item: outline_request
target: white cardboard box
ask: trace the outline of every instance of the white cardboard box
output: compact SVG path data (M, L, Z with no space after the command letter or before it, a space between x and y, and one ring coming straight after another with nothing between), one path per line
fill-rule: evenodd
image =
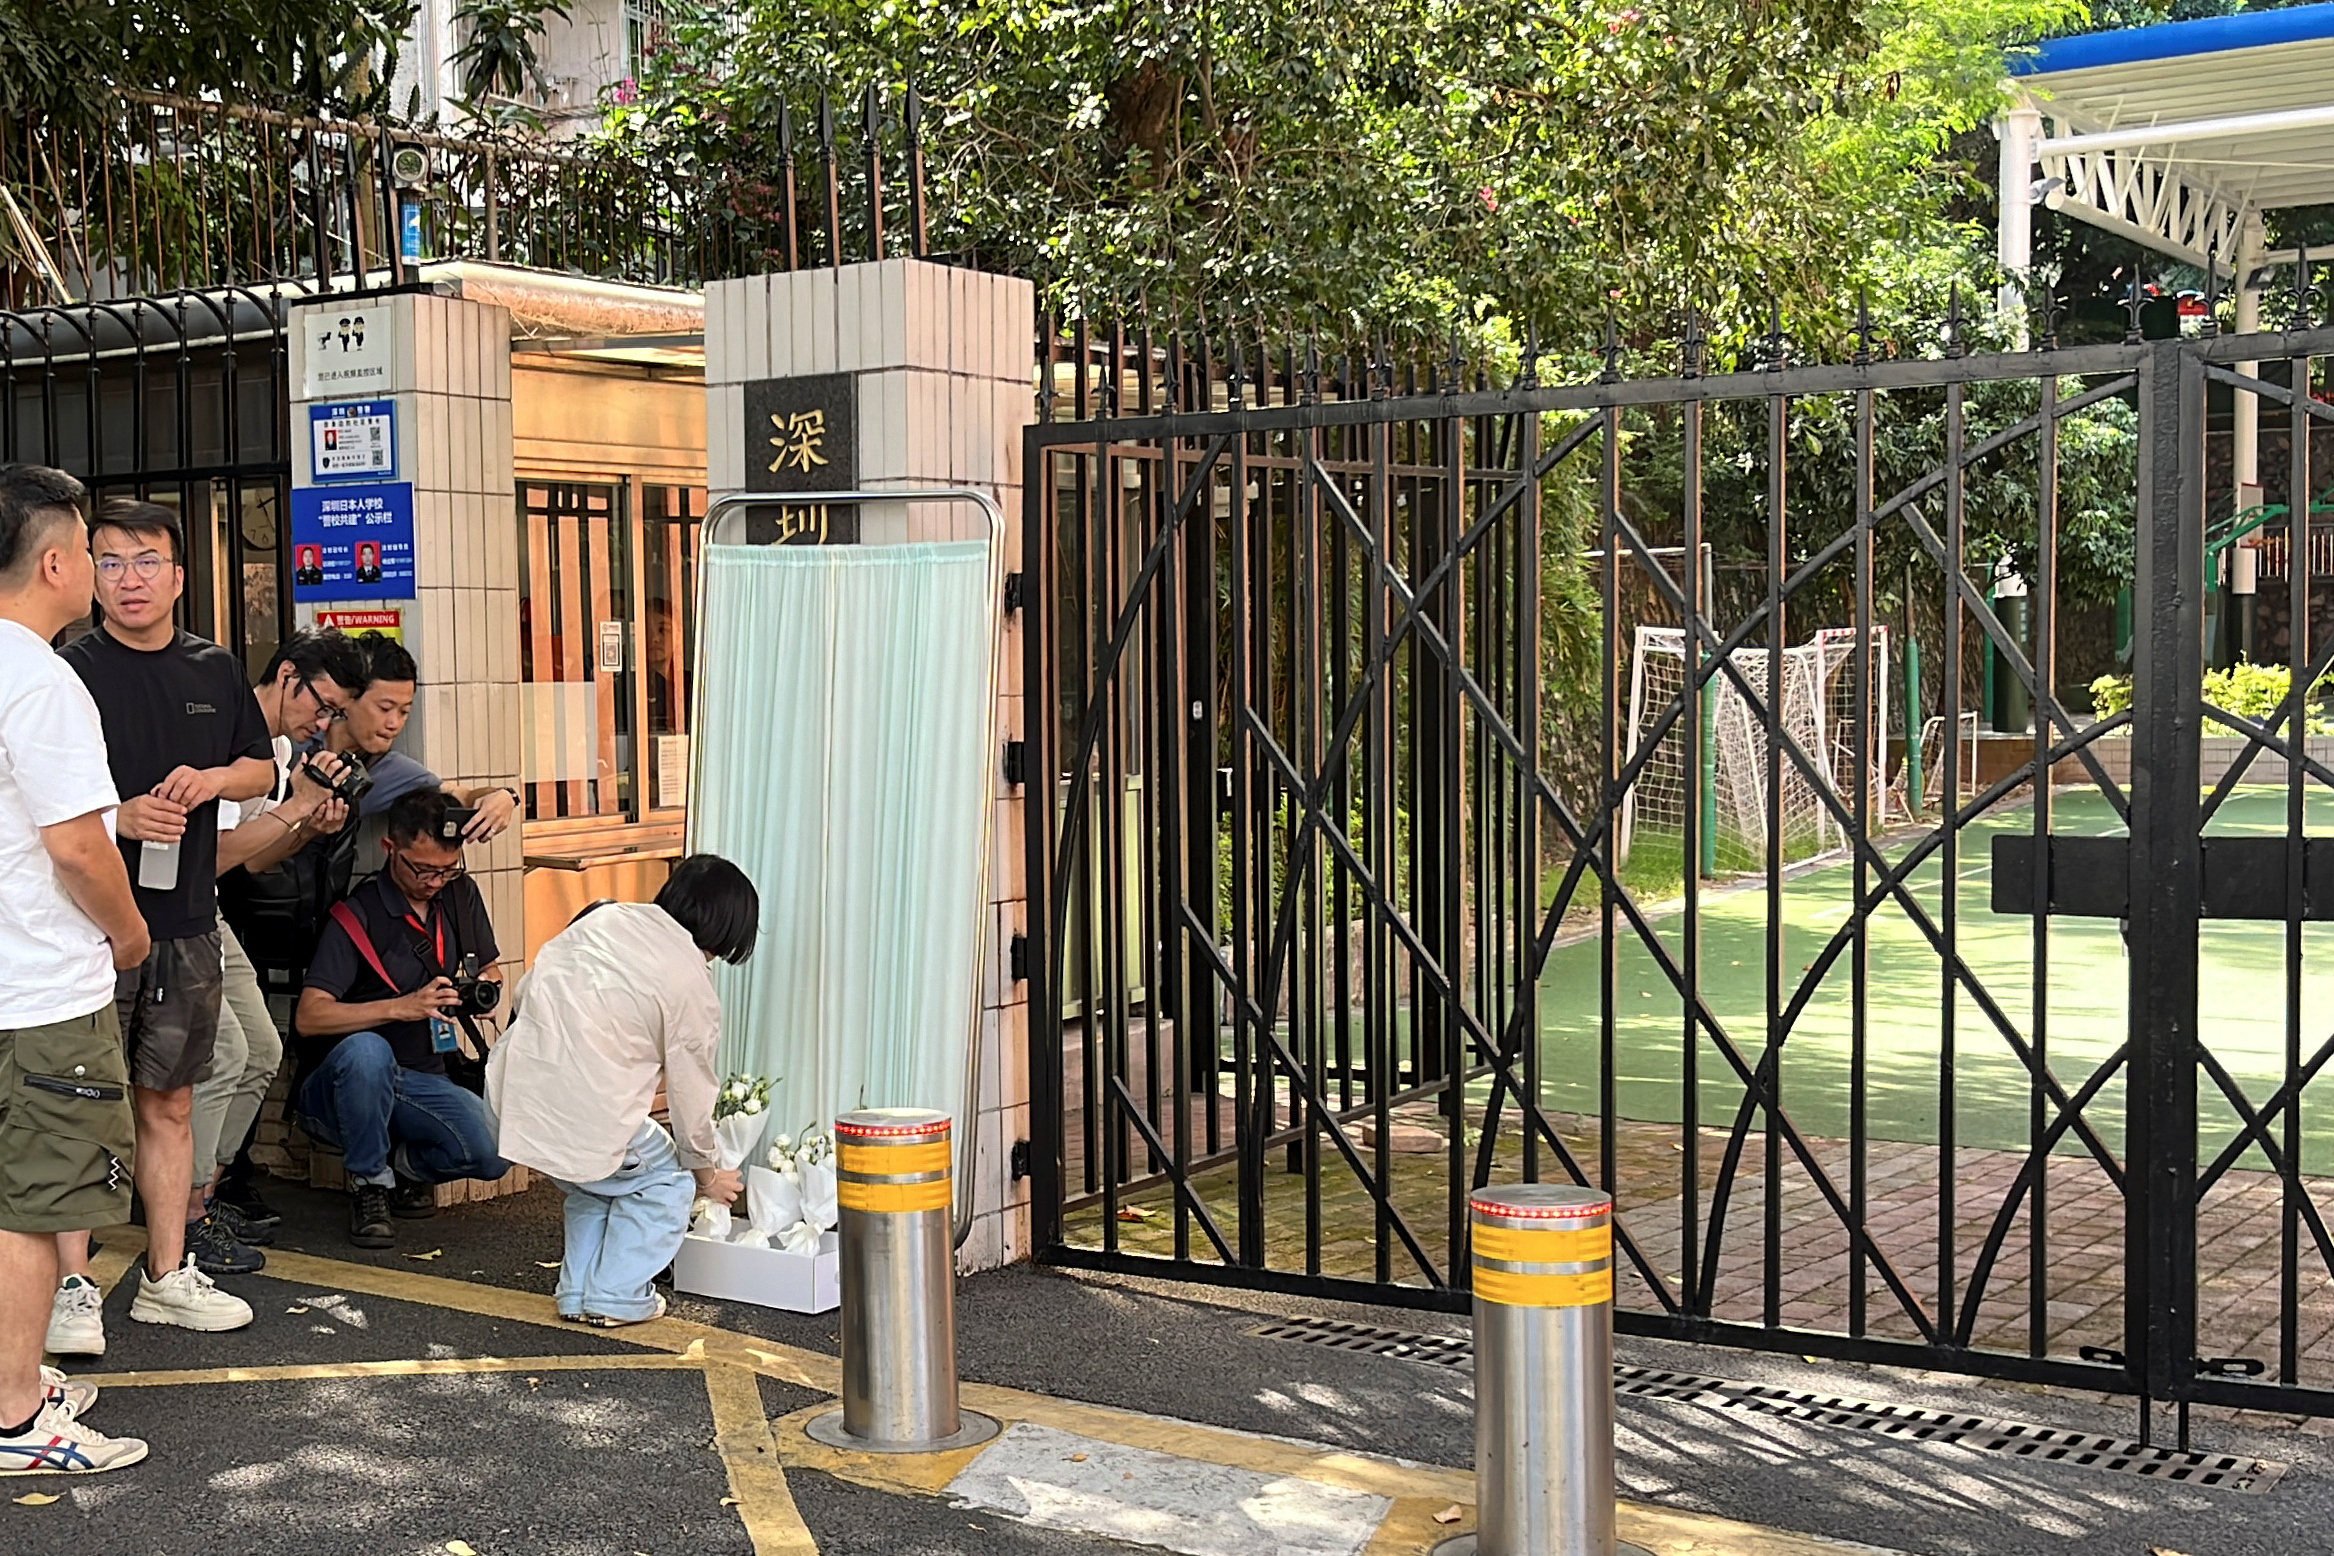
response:
M731 1300L802 1313L823 1313L839 1307L839 1263L837 1231L824 1232L818 1253L809 1256L767 1247L738 1245L695 1236L685 1237L674 1262L674 1284L677 1291L723 1300Z

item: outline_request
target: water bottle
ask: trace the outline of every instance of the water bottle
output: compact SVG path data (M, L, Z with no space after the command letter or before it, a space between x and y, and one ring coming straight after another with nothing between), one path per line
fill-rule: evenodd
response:
M141 845L138 879L139 886L150 890L165 891L175 888L179 882L181 841L163 843L144 841Z

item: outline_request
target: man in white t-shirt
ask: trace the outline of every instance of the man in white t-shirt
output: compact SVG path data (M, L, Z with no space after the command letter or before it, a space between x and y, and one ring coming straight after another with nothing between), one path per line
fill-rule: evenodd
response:
M97 707L83 683L51 650L50 641L91 609L94 575L78 482L58 470L0 464L0 1477L97 1472L136 1463L148 1453L140 1440L107 1438L81 1422L97 1391L40 1366L56 1271L56 1234L121 1224L129 1216L134 1132L125 1058L114 1006L116 971L143 964L150 942L109 824L117 802Z

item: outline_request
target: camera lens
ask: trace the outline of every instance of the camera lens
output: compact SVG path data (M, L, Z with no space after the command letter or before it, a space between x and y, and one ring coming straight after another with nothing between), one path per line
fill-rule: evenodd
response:
M478 980L464 986L463 995L467 1008L475 1014L485 1014L494 1010L499 1002L500 985L492 981Z

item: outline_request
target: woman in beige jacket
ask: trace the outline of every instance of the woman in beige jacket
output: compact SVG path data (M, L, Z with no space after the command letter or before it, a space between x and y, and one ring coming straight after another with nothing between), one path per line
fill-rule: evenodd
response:
M680 860L652 904L606 903L589 908L541 949L515 996L512 1020L488 1062L488 1099L499 1120L499 1154L547 1174L567 1191L565 1252L557 1288L558 1311L567 1319L608 1328L661 1316L666 1303L650 1282L673 1261L698 1196L726 1204L739 1192L739 1174L721 1169L713 1123L721 1013L709 969L714 958L740 963L751 953L758 934L759 894L740 869L718 856L699 854ZM666 1095L670 1133L649 1116L660 1085Z

